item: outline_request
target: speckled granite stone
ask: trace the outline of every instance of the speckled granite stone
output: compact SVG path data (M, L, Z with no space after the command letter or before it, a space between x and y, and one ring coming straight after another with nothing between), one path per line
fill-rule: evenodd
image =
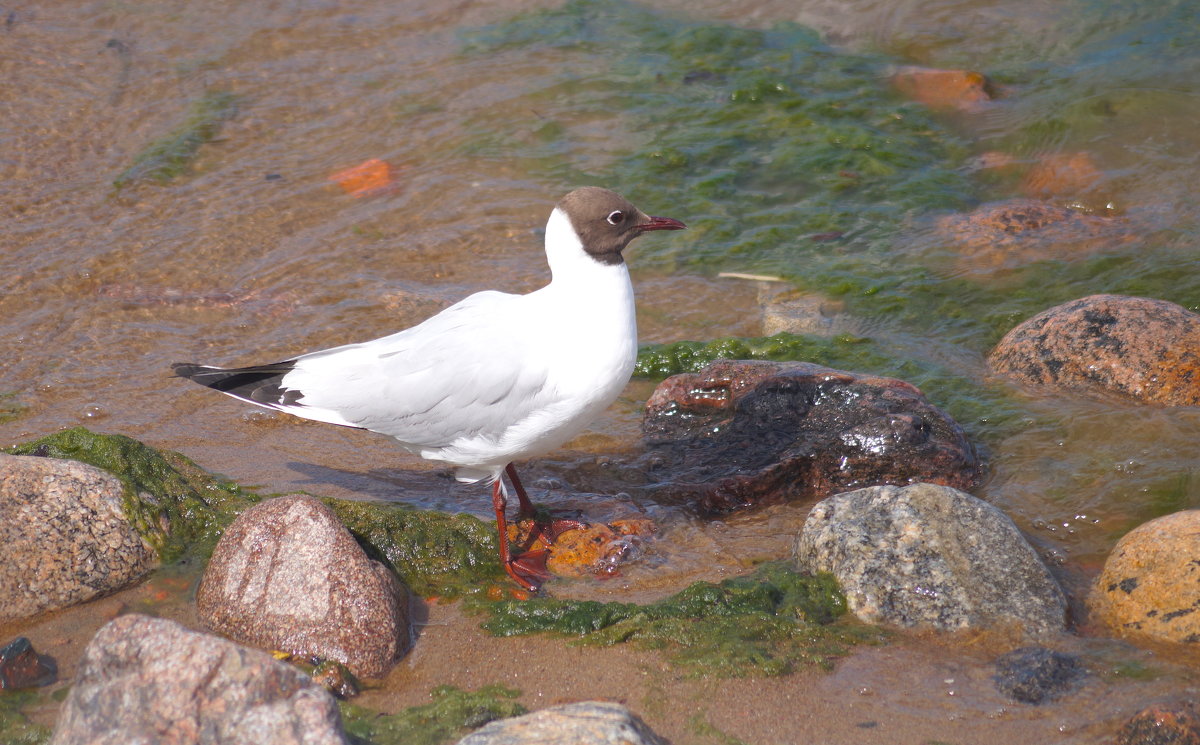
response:
M209 627L238 641L266 649L279 650L341 662L359 676L380 677L409 649L411 639L407 591L392 571L369 558L328 506L311 496L289 496L263 502L241 514L225 532L214 551L196 596L200 616Z
M156 554L125 517L123 485L117 478L100 469L76 461L0 454L0 567L0 620L21 618L79 603L120 589L140 579L158 564Z
M915 484L907 487L879 486L836 495L814 506L796 543L796 557L801 570L834 573L854 614L866 622L953 630L1017 623L1033 635L1063 629L1067 604L1060 587L1012 521L995 507L956 489L928 484Z
M1161 300L1113 295L1093 295L1048 309L1012 329L990 353L989 360L994 369L1021 382L1055 389L1070 390L1097 396L1108 395L1157 404L1190 406L1200 404L1200 316L1178 305Z
M346 745L338 705L328 693L299 670L273 659L270 655L209 635L191 631L173 622L135 614L118 617L99 630L86 648L73 684L61 711L50 745L192 745L196 743L240 743L256 745Z
M1119 541L1108 558L1090 596L1090 606L1097 619L1122 636L1151 638L1200 646L1200 510L1185 510L1151 520L1128 533Z
M559 745L567 743L585 743L589 745L667 745L642 720L622 705L608 702L593 701L575 703L552 707L516 717L493 721L459 741L458 745Z

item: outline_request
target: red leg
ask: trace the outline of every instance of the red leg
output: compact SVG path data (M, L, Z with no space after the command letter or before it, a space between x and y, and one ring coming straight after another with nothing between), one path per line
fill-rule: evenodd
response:
M511 556L507 534L506 501L501 480L498 478L493 484L493 505L496 513L498 533L500 560L506 572L519 584L527 590L535 592L550 575L545 566L547 554L543 551L526 552L514 558Z
M545 535L549 543L553 543L562 533L572 530L586 528L587 524L574 520L562 518L555 518L547 522L538 522L535 526L535 535ZM517 493L520 504L518 518L535 518L536 511L524 488L519 479L514 465L509 463L505 470Z
M514 465L510 463L506 466L505 470L517 494L520 506L518 516L521 518L529 518L533 517L535 513L535 509L526 492L518 476Z

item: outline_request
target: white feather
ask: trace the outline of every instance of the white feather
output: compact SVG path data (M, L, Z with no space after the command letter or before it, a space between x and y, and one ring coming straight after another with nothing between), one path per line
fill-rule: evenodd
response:
M586 254L567 216L556 207L547 225L546 249L553 280L541 289L523 296L492 291L476 293L410 329L369 342L348 345L301 356L280 387L301 393L296 405L279 405L278 409L305 418L369 429L395 438L403 447L426 458L454 463L462 480L494 479L512 461L553 450L580 432L619 395L632 373L636 357L636 327L633 292L626 264L605 265Z

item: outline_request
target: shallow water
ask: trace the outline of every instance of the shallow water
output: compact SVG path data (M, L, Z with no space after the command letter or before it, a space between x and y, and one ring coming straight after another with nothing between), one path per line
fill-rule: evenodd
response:
M597 183L628 193L648 212L682 218L693 230L643 239L631 253L642 342L762 335L761 283L717 276L722 271L765 272L837 299L852 324L961 421L986 454L989 476L977 494L1001 507L1027 532L1072 594L1075 611L1108 550L1126 530L1154 516L1200 504L1200 412L1063 399L1015 389L989 375L982 358L1004 329L1053 304L1095 292L1145 294L1200 308L1195 190L1198 144L1197 8L1191 3L981 1L661 3L659 14L620 4L512 23L517 14L554 4L514 0L485 4L358 3L203 4L47 2L15 8L0 31L0 66L9 92L0 99L0 209L5 225L0 278L0 446L80 424L181 451L207 467L272 493L298 489L339 497L394 499L488 516L485 490L453 484L376 436L261 413L168 376L171 361L248 364L389 333L481 288L529 291L546 280L539 233L554 200L576 184ZM834 676L720 685L728 698L660 671L636 695L701 702L711 723L750 742L784 742L850 710L879 725L847 728L841 739L1001 741L1032 733L1064 742L1101 742L1115 718L1166 691L1196 685L1190 669L1165 666L1158 682L1106 684L1042 710L1001 703L987 684L986 649L918 639L843 661ZM1129 220L1135 240L1035 256L1012 267L965 263L936 227L938 217L1019 193L1019 177L979 168L978 156L999 150L1021 163L1086 151L1100 174L1090 188L1054 199ZM707 524L658 506L579 497L555 485L534 498L604 518L620 511L649 511L664 527L645 560L611 581L563 584L558 594L642 600L788 552L809 505L784 505ZM862 156L807 148L814 129L737 125L723 108L721 84L758 86L755 66L710 74L722 55L676 38L728 38L787 20L812 27L776 30L768 64L787 58L789 94L823 106L814 128L848 137L833 111L855 106L905 119L890 136L921 155L854 163L881 168L878 184L828 183L808 159ZM239 110L180 178L112 186L146 145L178 128L192 103L218 89L235 93ZM968 66L993 76L1002 98L973 112L930 114L892 97L884 80L892 65ZM639 381L570 448L586 459L631 446L651 382ZM570 696L621 695L619 684L657 665L652 654L586 652L604 685L561 683ZM444 669L421 645L375 704L416 703ZM456 643L526 651L537 668L562 652L557 641L484 641L453 610L436 610ZM330 181L331 174L372 158L392 164L396 187L356 199ZM63 614L32 628L57 628L40 646L80 642L97 618L93 609ZM711 742L668 706L655 714L677 742ZM518 674L508 661L452 675L471 687ZM793 708L800 695L818 710L809 720L779 719L777 730L745 722ZM1066 641L1097 657L1151 653L1088 637ZM940 680L966 676L975 686L950 697ZM767 104L736 109L736 116L767 117ZM736 170L722 171L719 158L745 157ZM843 234L834 241L805 238L831 229ZM659 162L673 153L688 155L668 169ZM742 152L718 150L734 134Z

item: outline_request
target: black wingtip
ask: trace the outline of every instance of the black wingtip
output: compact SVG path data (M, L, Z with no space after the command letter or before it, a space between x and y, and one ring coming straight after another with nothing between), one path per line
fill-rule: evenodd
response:
M278 363L242 368L227 369L188 363L175 363L171 366L175 376L188 379L196 383L250 402L271 407L295 404L302 393L280 387L283 377L294 369L295 359Z
M171 368L175 377L190 379L194 379L194 376L204 370L210 370L214 369L203 366L191 363L172 363Z

